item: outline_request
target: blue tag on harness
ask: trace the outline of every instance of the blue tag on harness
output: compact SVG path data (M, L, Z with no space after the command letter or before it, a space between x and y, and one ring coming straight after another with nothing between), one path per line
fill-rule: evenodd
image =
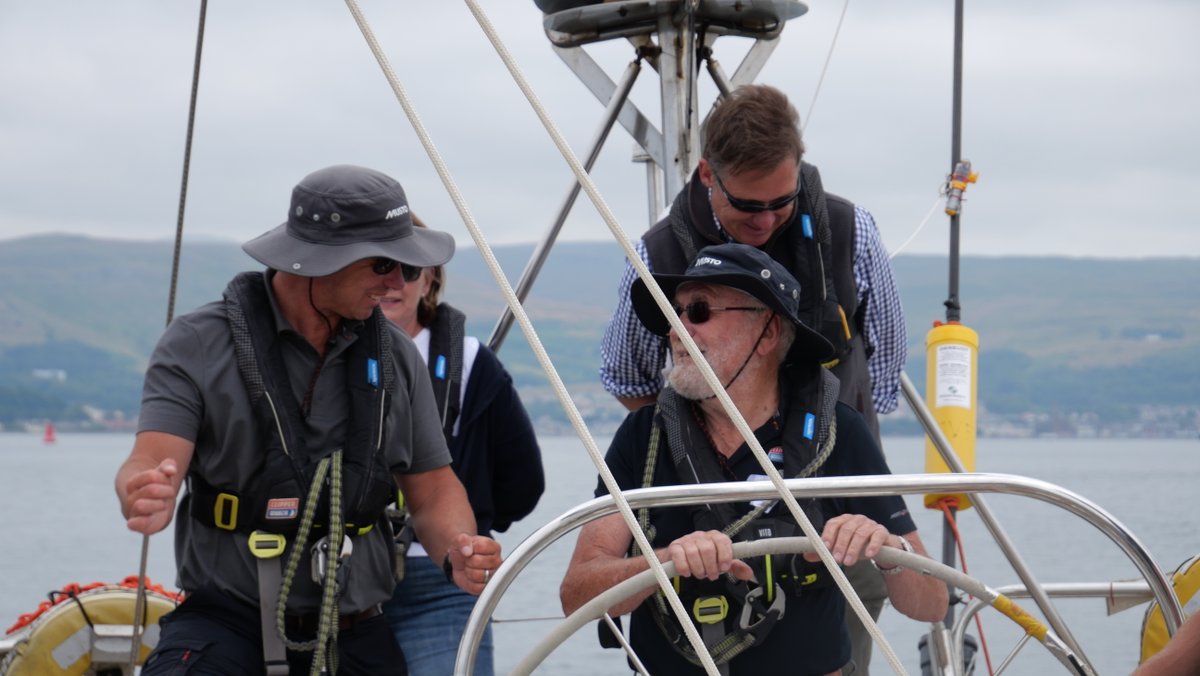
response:
M379 388L379 365L377 360L373 358L368 358L367 363L367 381L372 387Z
M437 358L435 368L435 374L438 379L445 379L446 375L446 359L444 355L438 355Z
M815 432L815 415L811 413L806 413L804 424L803 434L806 439L811 440L813 439Z
M806 213L801 215L802 232L804 237L807 239L813 239L813 230L811 218L809 214Z

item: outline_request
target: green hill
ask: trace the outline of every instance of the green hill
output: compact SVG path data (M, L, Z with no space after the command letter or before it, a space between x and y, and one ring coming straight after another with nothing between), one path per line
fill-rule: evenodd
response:
M1143 406L1200 406L1200 259L1117 260L966 257L961 264L960 297L963 321L981 334L980 402L997 413L1081 412L1121 419ZM173 247L170 242L126 241L67 236L42 236L0 242L0 425L33 419L75 420L85 418L85 406L135 416L140 394L141 371L166 321ZM565 243L554 247L525 308L577 407L594 422L613 423L623 412L597 384L600 336L616 299L615 285L624 265L621 250L613 243ZM934 256L899 256L894 263L905 306L910 348L909 375L920 389L924 386L924 336L934 320L945 319L946 259ZM187 242L181 251L176 315L218 297L230 276L237 271L259 267L234 242ZM485 340L500 317L503 298L477 250L463 246L449 267L446 297L469 315L469 331ZM521 330L514 324L501 353L535 418L548 425L565 419ZM527 245L496 248L495 255L509 281L515 286L533 248Z
M1200 345L1200 259L1105 260L1060 258L968 257L961 262L960 299L963 321L981 334L981 348L1014 350L1038 360L1071 367L1098 367L1135 364L1149 357ZM919 348L933 319L945 319L944 302L948 293L947 264L944 257L902 256L893 261L908 319L910 346Z

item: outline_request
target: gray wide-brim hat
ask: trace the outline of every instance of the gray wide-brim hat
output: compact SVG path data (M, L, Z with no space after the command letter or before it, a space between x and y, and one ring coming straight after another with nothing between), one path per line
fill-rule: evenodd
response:
M764 252L754 247L737 242L704 247L683 274L652 274L669 300L673 298L679 286L689 282L728 286L746 292L795 325L797 346L819 363L827 361L835 357L835 349L829 341L799 318L800 285L794 276L780 263ZM641 278L635 280L631 288L631 300L637 317L649 331L658 335L666 335L671 327Z
M425 228L414 228L405 192L398 182L381 172L353 165L334 165L309 174L293 190L287 221L275 228L243 244L243 251L270 268L301 276L314 277L329 275L359 260L380 257L419 267L430 267L444 264L452 258L455 248L454 238L447 233Z

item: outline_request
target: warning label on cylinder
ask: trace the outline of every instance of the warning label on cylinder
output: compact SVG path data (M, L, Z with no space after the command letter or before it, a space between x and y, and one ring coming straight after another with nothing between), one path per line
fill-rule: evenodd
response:
M950 344L936 346L936 394L935 407L951 407L971 408L972 356L969 346Z

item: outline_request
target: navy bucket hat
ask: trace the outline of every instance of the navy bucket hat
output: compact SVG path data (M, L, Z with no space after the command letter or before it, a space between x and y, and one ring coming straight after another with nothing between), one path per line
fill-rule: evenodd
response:
M286 222L242 245L245 252L267 267L301 276L314 277L329 275L359 260L378 257L388 258L417 267L429 267L445 264L453 255L456 246L450 234L424 228L414 228L405 192L398 182L381 172L353 165L334 165L309 174L294 188Z
M754 247L738 243L730 243L704 247L683 274L653 274L654 278L669 299L673 298L680 284L691 282L728 286L748 293L796 326L796 344L817 362L827 361L835 356L835 350L830 342L802 321L799 316L800 285L795 278L784 266L764 252ZM671 327L655 302L644 282L639 277L631 286L631 298L635 312L645 328L658 335L666 335Z

